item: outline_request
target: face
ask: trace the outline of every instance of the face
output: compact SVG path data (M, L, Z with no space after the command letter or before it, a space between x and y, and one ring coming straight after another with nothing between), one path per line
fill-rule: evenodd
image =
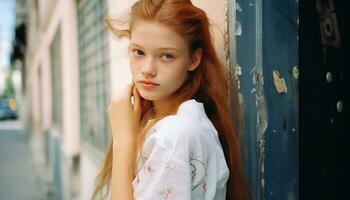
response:
M178 89L182 86L187 77L188 72L194 70L199 64L200 57L196 56L189 56L189 48L184 38L169 28L156 22L142 20L138 20L133 26L131 31L130 46L130 63L133 80L140 94L144 99L154 101L161 101L165 100Z

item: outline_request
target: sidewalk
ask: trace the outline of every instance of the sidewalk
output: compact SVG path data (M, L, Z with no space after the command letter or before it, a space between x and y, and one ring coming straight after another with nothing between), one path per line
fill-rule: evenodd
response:
M22 127L21 123L17 120L7 120L3 121L0 121L0 131L4 132L2 131L4 130L20 130Z
M0 199L13 200L43 200L47 199L44 193L40 189L40 182L35 169L35 163L34 163L29 139L21 130L21 124L17 121L0 121L0 195Z

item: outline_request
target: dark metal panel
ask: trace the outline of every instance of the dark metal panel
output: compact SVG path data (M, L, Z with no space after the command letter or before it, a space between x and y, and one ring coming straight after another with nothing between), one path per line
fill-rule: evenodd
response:
M349 161L349 108L349 88L350 83L349 74L349 38L350 34L349 27L349 12L348 1L336 0L314 0L300 2L300 44L299 50L301 75L300 80L300 162L300 197L303 199L348 199Z
M297 1L277 0L264 1L260 0L236 0L232 0L228 2L230 54L230 67L234 70L240 86L240 96L243 118L243 141L242 148L246 172L253 199L296 199L298 194L298 63L298 57L297 36L298 32L297 21L298 14Z
M265 99L267 103L269 124L265 133L265 143L264 176L265 180L264 199L298 199L298 38L298 27L297 23L298 17L298 6L297 1L281 0L263 1L263 62L264 86Z
M251 2L244 0L232 1L234 0L228 2L228 10L229 18L228 22L229 30L229 34L230 66L235 73L238 83L239 88L243 122L242 149L244 163L246 171L246 175L253 199L260 199L260 191L261 191L259 182L259 150L257 140L257 111L254 85L251 74L254 70L256 65L256 11Z

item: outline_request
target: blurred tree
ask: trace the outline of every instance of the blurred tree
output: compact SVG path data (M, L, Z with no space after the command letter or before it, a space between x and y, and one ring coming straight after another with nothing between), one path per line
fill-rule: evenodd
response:
M15 90L12 80L12 75L13 69L12 71L10 68L9 73L7 73L7 76L5 82L5 88L0 94L0 99L14 97L15 95Z

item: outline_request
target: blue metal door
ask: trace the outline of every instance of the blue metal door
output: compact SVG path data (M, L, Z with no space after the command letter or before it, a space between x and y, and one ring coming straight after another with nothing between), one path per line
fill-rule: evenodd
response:
M238 82L241 107L243 112L243 140L242 149L248 182L254 199L298 199L298 78L299 74L298 65L298 1L282 0L269 0L265 1L259 0L230 0L228 6L229 24L230 58L231 67L235 74Z

